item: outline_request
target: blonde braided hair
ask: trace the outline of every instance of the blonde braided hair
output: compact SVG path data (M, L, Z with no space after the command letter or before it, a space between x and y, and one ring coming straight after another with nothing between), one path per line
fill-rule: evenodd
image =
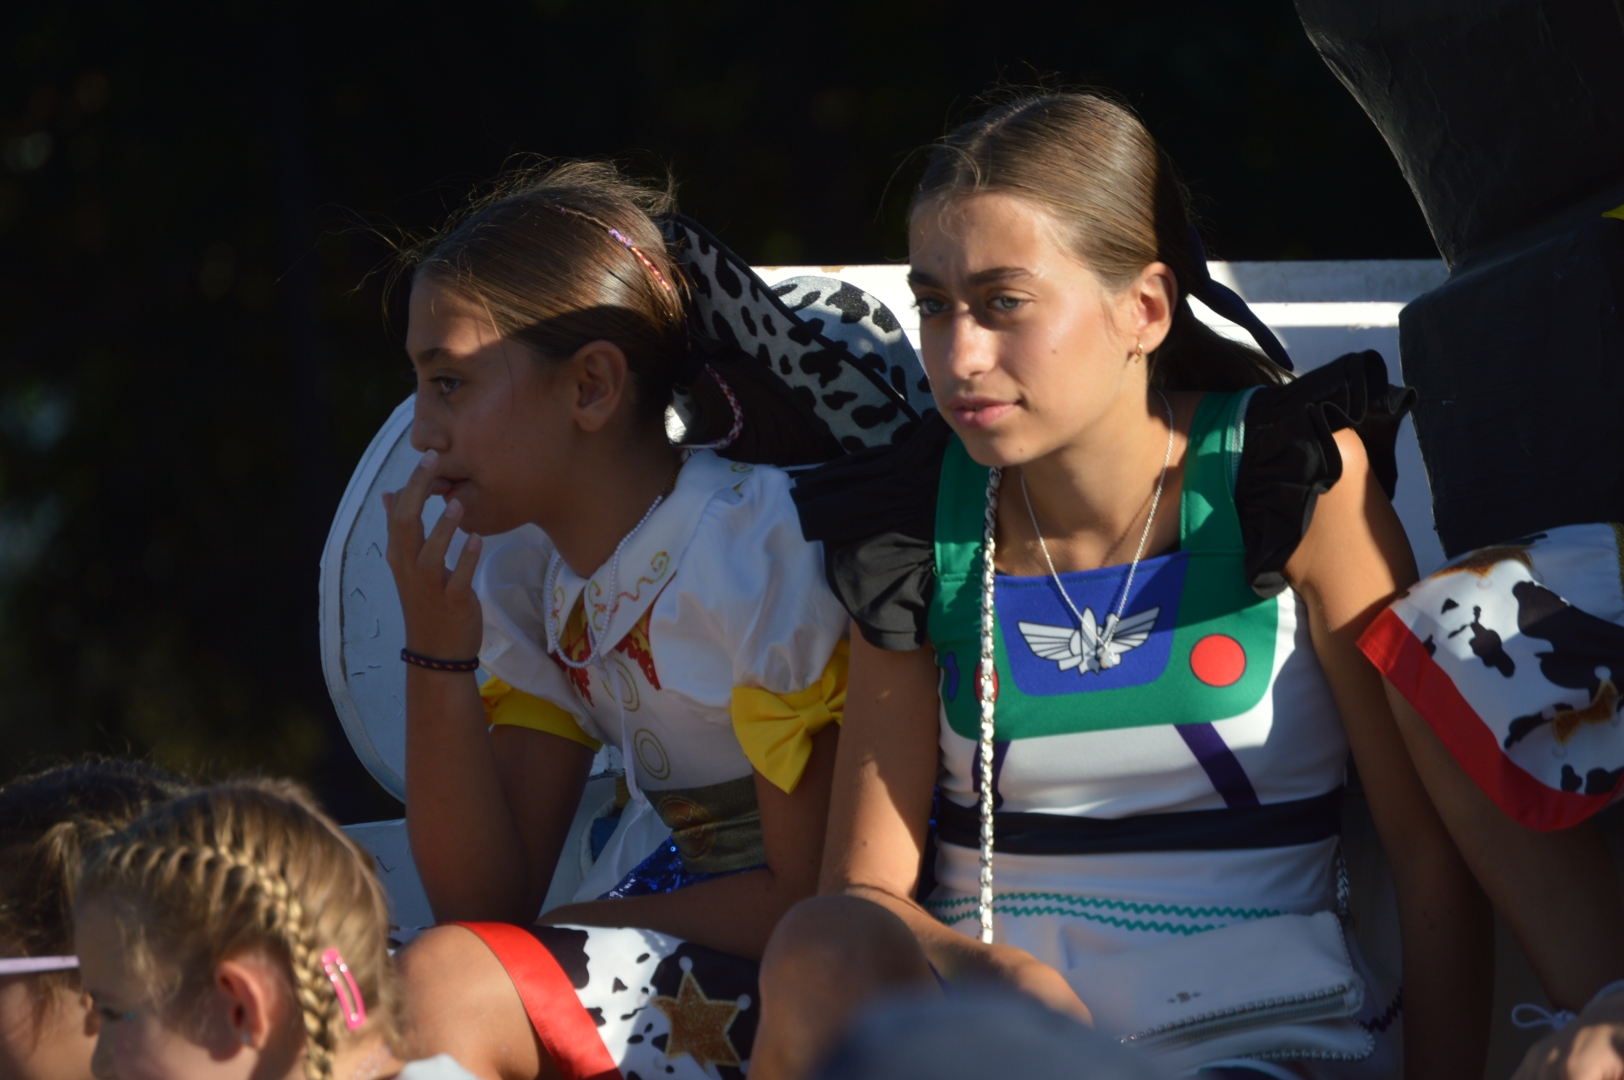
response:
M100 904L120 922L129 967L143 977L166 1014L185 1024L222 961L256 950L282 962L305 1029L307 1080L332 1080L334 1058L344 1037L343 1007L319 959L326 947L342 953L367 1005L367 1031L378 1031L391 1046L398 1045L395 984L387 953L387 906L370 860L295 784L254 780L215 786L160 808L104 842L92 855L79 892L78 905Z

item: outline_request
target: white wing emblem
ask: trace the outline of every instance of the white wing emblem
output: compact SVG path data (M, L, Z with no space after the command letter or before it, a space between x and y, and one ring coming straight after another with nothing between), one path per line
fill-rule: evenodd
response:
M1091 608L1084 607L1080 628L1025 622L1018 622L1019 630L1036 656L1043 659L1056 661L1061 672L1079 668L1079 676L1119 666L1123 655L1147 641L1161 610L1158 606L1143 610L1119 622L1114 614L1108 614L1106 628L1116 626L1107 643Z

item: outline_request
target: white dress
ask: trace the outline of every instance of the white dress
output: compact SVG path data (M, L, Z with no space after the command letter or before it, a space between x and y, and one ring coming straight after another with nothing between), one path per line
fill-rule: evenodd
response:
M1280 388L1204 396L1193 422L1180 502L1178 549L1128 566L1063 574L1064 596L1052 578L997 575L994 597L993 922L995 941L1022 948L1063 974L1098 1014L1125 1014L1114 983L1091 974L1120 970L1135 951L1174 948L1212 932L1334 910L1347 737L1309 634L1306 608L1280 575L1313 510L1303 494L1333 481L1324 447L1331 433L1307 421L1327 401L1343 421L1386 418L1354 399L1385 373L1355 356ZM801 480L796 492L807 533L829 546L831 578L868 641L884 649L932 648L940 673L939 796L935 809L935 860L921 888L922 905L961 934L977 935L980 882L979 664L987 472L939 420L891 457L833 464ZM1400 998L1391 975L1369 969L1350 940L1346 958L1364 992L1337 1060L1306 1056L1295 1067L1317 1079L1388 1076L1398 1067ZM1113 663L1101 663L1099 624L1121 612ZM897 509L864 516L847 508L872 505L883 487Z
M750 870L765 863L755 783L757 771L782 790L793 791L808 760L812 735L839 718L844 702L847 615L823 581L821 546L803 539L785 473L773 467L735 463L699 450L684 464L673 490L610 562L585 579L564 564L546 535L532 525L490 540L474 582L486 620L480 661L492 677L483 691L493 723L528 727L585 743L618 745L624 757L629 805L576 900L597 899L670 836L689 879ZM566 1075L594 1075L611 1066L622 1074L684 1078L743 1077L757 1018L756 963L641 928L470 924L507 968L544 1046Z

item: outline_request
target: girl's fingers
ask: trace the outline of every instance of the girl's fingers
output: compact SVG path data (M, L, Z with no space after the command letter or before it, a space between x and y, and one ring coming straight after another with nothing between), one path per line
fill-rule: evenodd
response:
M460 553L448 583L447 593L458 594L472 591L471 583L482 548L482 539L477 533L468 537Z
M423 456L403 487L386 498L391 546L396 547L405 559L417 559L423 544L421 517L438 461L438 454L430 449Z
M459 501L453 499L448 505L421 546L417 559L418 565L425 570L436 568L443 570L451 540L463 515L463 507Z

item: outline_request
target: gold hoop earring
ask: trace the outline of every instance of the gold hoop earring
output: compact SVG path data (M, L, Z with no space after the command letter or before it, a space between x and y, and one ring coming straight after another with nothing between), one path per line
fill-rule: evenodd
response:
M1143 361L1145 357L1145 352L1142 341L1136 341L1136 353L1134 359L1139 361Z

